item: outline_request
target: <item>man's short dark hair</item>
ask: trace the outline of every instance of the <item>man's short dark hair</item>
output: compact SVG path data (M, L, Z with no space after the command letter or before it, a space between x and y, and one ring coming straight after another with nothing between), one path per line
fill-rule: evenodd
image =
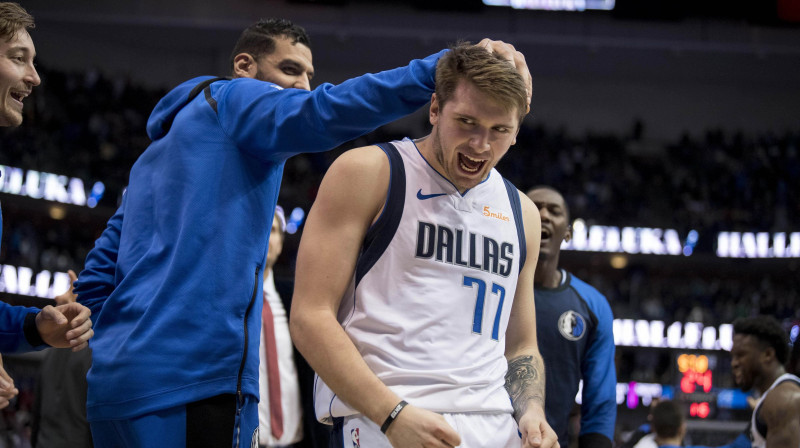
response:
M299 43L311 48L310 39L304 28L286 19L271 18L269 19L263 19L245 29L240 36L235 45L230 58L231 68L233 65L233 61L237 54L246 53L252 55L257 61L260 57L271 54L275 49L275 38L280 37L284 37L289 39L293 45Z
M775 317L762 315L754 317L737 319L734 323L734 334L740 334L752 336L759 340L764 347L773 347L777 361L781 364L785 364L788 359L789 348L788 341L788 335Z
M673 438L678 436L682 425L684 421L684 414L679 404L672 400L662 400L655 405L651 412L652 420L652 424L654 432L658 438Z

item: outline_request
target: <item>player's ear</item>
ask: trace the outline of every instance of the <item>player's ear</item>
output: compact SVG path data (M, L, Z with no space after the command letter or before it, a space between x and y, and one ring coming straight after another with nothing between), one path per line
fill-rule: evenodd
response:
M233 76L237 78L255 78L258 70L256 61L253 56L248 53L240 53L235 56L233 62Z
M518 125L516 131L514 135L514 138L511 144L511 146L515 145L517 143L517 139L519 132L521 128L522 127Z
M429 120L432 126L438 124L439 115L441 107L437 97L435 93L433 93L431 99L431 103L429 111Z
M768 361L772 360L776 359L776 353L774 347L768 346L762 353L762 355L765 361L770 362Z
M572 236L572 225L568 223L564 237L564 241L567 242L568 242L571 240Z

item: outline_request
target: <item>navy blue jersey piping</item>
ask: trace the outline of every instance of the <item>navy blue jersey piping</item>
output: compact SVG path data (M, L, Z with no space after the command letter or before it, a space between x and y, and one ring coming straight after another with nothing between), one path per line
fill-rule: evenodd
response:
M591 334L588 335L588 340L592 340L594 336L595 331L599 325L599 320L590 305L581 293L575 287L570 284L568 289L572 289L575 294L586 307L592 325L590 329Z
M511 182L504 178L503 178L513 213L520 245L520 262L519 267L520 273L525 263L527 252L523 218L522 213L518 190Z
M388 192L383 211L378 219L367 232L356 267L355 286L359 284L364 275L371 269L388 247L396 232L403 214L406 188L406 178L403 160L396 147L390 143L382 143L377 145L386 153L390 164L390 176Z

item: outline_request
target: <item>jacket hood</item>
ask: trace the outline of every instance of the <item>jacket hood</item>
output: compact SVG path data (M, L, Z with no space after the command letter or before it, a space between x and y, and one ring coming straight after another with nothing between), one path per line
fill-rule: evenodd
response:
M166 135L175 117L179 111L191 101L190 94L193 88L203 81L215 78L212 76L201 76L187 81L179 85L172 90L159 101L150 116L147 123L147 133L150 139L154 141Z

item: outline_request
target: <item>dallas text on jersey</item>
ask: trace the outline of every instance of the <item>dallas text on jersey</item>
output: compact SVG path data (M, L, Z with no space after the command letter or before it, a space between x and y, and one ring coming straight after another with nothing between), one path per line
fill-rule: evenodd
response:
M439 262L459 265L505 277L510 275L513 262L514 244L507 242L500 243L489 237L470 232L466 235L464 229L452 229L445 226L419 221L418 228L416 250L416 258L432 258ZM478 251L479 245L482 245L482 259L479 259ZM468 246L469 255L467 259L464 257L466 253L465 246Z

